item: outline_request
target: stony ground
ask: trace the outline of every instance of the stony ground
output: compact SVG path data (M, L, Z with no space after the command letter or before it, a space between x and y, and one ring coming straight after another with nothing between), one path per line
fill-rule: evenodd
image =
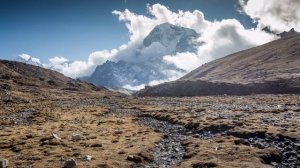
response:
M144 98L128 97L120 95L86 94L77 95L73 94L62 99L58 97L47 100L23 101L18 103L10 102L0 103L0 159L6 159L10 167L71 167L75 162L78 167L192 167L196 168L207 167L300 167L300 95L254 95L241 97L233 96L198 97L188 98Z

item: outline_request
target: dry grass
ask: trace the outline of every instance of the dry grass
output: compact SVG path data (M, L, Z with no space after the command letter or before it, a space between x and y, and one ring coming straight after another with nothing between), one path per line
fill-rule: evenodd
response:
M195 103L203 103L247 105L280 104L299 104L299 96L292 95L280 96L262 96L232 97L228 96L191 98L133 98L107 92L61 92L57 89L42 93L49 98L37 101L42 94L35 96L31 95L27 96L28 102L24 103L18 103L2 104L0 110L0 121L2 127L0 131L0 157L8 159L11 167L62 167L66 159L75 158L78 167L132 167L135 163L127 160L128 155L138 155L144 152L150 156L151 150L162 138L163 133L158 133L147 127L137 124L137 117L131 116L112 116L102 115L108 112L109 108L117 104L122 108L141 109L141 114L202 130L225 126L233 127L231 131L238 133L265 132L275 135L282 135L292 138L300 135L299 112L287 110L245 110L228 108L217 110L209 106L199 106ZM231 136L225 136L206 140L191 138L187 139L184 143L187 152L184 159L178 167L215 166L220 167L270 167L262 162L261 156L274 152L272 148L260 149L245 145L234 143L238 138ZM25 109L31 109L35 111L32 124L27 125L17 124L7 119L7 116ZM90 99L100 101L108 98L109 101L96 105L83 103ZM263 119L276 119L278 125L273 125L263 122ZM73 134L81 134L82 140L76 141L72 140ZM92 161L83 161L85 154L93 157ZM52 133L57 134L62 140L51 139ZM289 129L282 129L281 124L288 124ZM122 129L122 134L116 134L115 129ZM71 103L73 106L64 106L64 102ZM283 119L288 113L292 118ZM204 115L194 115L198 112ZM230 118L221 118L228 115Z

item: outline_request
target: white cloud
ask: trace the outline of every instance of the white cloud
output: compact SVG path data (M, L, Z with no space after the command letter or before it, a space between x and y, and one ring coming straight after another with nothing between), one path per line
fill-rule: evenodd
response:
M210 21L206 20L203 13L199 10L191 11L181 11L181 10L174 12L167 7L160 4L147 5L148 15L139 15L132 12L127 9L123 11L113 11L112 13L117 16L119 20L125 22L125 23L130 35L130 41L117 49L92 52L85 61L78 61L69 62L68 59L61 57L54 57L49 60L52 67L66 75L74 78L89 75L91 74L97 65L101 65L108 60L115 61L124 60L134 62L144 62L151 63L154 57L159 57L158 62L163 63L174 64L179 68L190 71L207 62L227 55L231 53L252 47L266 43L276 38L275 36L262 31L259 28L247 29L235 19L226 19L219 21ZM201 35L199 39L196 39L202 44L198 49L196 53L177 53L173 55L166 54L167 52L165 47L159 43L154 43L147 47L142 47L143 40L150 32L154 27L165 22L168 22L172 24L193 29ZM157 81L153 81L145 85L155 84L166 81L176 79L184 74L178 71L178 72L168 73L168 79ZM249 0L248 4L242 4L246 12L246 7L253 0ZM135 87L141 87L143 86L131 86L123 86L129 89Z
M244 28L237 19L227 19L212 22L205 19L203 13L198 10L192 12L188 11L181 11L173 12L166 7L160 4L155 4L147 7L150 16L138 15L127 10L123 12L117 11L112 12L119 17L119 20L124 21L131 35L130 41L124 52L120 51L117 55L118 59L126 58L127 61L138 49L139 43L144 39L155 26L167 22L176 25L193 29L197 32L201 34L200 38L198 40L203 43L198 49L197 53L177 53L174 55L165 55L161 61L174 64L178 67L188 71L190 71L205 63L227 55L231 53L246 49L269 42L277 38L275 36L262 31L258 28L248 29ZM146 61L147 56L159 55L154 52L160 51L164 51L164 48L158 49L154 49L150 48L147 52L138 51L146 56L138 59ZM132 58L135 60L138 58Z
M27 61L32 57L30 55L26 54L22 54L18 55L18 56L26 61Z
M41 64L40 59L39 59L35 57L29 56L31 55L25 54L24 53L19 55L18 54L19 59L20 59L25 62L30 62L32 64L36 64L37 65Z
M126 85L124 85L123 88L130 90L136 91L139 90L143 89L145 86L145 84L134 86L132 86L128 84Z
M176 65L177 67L187 71L190 71L198 67L204 61L199 58L197 54L188 52L184 53L178 53L175 55L167 55L163 58L167 63L171 63Z
M51 63L55 65L61 65L69 61L67 60L69 59L67 59L63 57L60 57L56 56L54 57L49 59L50 63Z
M271 30L279 32L291 30L289 29L294 28L299 31L300 31L300 1L298 0L241 0L238 2L240 2L243 12L258 22L260 28L265 28L263 27L269 26Z
M155 4L151 6L148 4L147 9L150 15L151 16L139 15L131 12L127 9L122 12L116 10L111 13L115 14L118 17L120 21L124 21L129 31L130 35L130 40L129 44L134 43L134 44L142 41L150 32L154 27L160 24L168 22L169 23L180 26L193 29L200 33L211 23L204 19L204 15L201 11L197 10L193 11L194 12L180 10L176 12L173 12L166 7L160 4Z
M147 84L143 84L134 86L127 84L122 87L129 90L133 90L135 91L140 90L144 88L146 87L144 86L152 86L167 82L173 81L176 80L184 74L181 74L177 72L167 72L170 73L170 77L168 79L160 80L155 80L151 81Z
M172 63L185 70L190 71L198 67L203 64L208 62L225 56L232 53L266 43L276 38L276 36L269 34L258 29L245 29L237 20L233 19L228 19L217 22L212 22L207 30L203 32L201 37L198 40L205 43L199 47L197 53L178 53L175 55L170 55L163 57L166 62Z
M93 72L96 66L102 64L106 61L110 59L116 54L117 51L118 50L114 49L110 51L106 50L94 52L90 54L87 61L79 61L79 60L71 62L67 59L63 57L56 57L58 56L49 59L50 63L46 66L49 68L55 69L55 70L60 72L67 76L75 78L84 76L89 75Z

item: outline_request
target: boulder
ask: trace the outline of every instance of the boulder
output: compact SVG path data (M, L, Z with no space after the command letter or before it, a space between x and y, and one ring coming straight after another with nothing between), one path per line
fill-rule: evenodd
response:
M76 167L76 161L74 159L70 159L66 161L65 160L64 167L65 168L72 168Z

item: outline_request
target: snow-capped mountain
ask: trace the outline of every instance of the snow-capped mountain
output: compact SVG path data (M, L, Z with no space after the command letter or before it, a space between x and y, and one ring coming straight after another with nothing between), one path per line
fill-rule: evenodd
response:
M168 23L164 23L155 27L143 41L140 47L138 47L134 53L134 60L128 61L121 60L116 62L108 61L101 65L98 65L95 70L90 77L81 78L96 85L100 85L109 87L114 88L121 88L125 86L132 86L147 85L154 81L163 81L167 80L171 75L179 77L185 73L185 71L178 68L174 65L166 63L163 59L163 56L167 55L171 55L175 54L179 52L196 52L197 48L200 44L194 40L200 36L192 29L191 29L173 25ZM148 52L143 52L146 50L150 50L150 56ZM148 59L144 59L146 56ZM143 58L140 61L139 58ZM159 51L152 51L157 50Z
M172 65L167 65L170 67L154 67L150 64L142 63L137 63L127 62L122 60L117 62L108 61L101 65L96 68L94 72L89 78L85 79L89 82L99 85L106 86L113 88L121 88L127 85L133 86L137 86L147 84L152 81L158 80L162 80L168 78L168 72L174 70L181 71Z

